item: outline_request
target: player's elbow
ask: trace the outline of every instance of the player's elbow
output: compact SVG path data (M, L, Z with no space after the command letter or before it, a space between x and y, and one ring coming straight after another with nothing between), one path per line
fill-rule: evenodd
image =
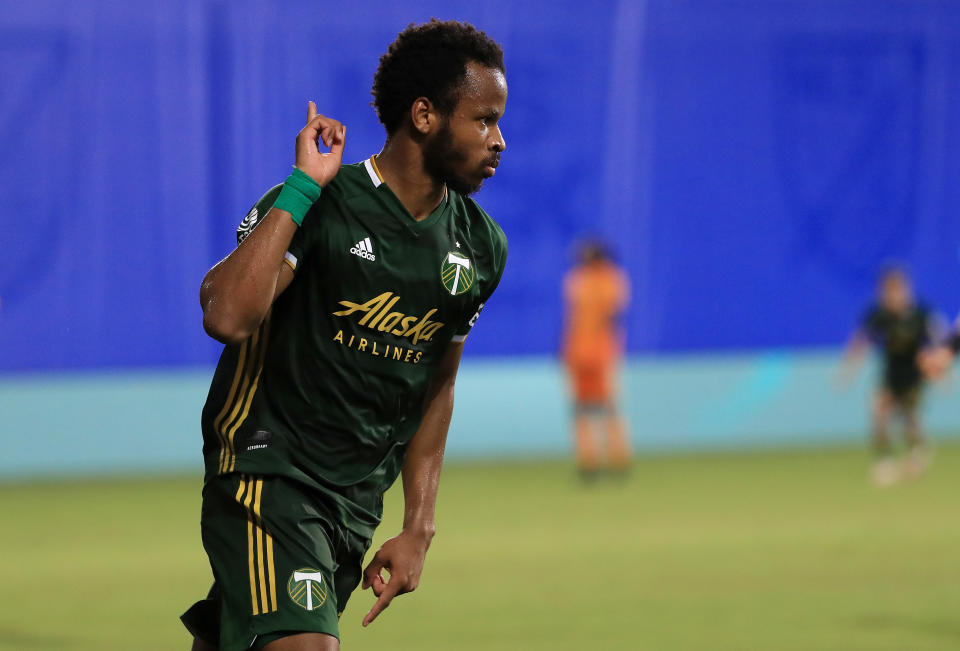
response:
M262 315L252 314L250 309L238 302L235 297L229 293L218 290L214 283L208 282L206 278L200 290L200 301L203 312L203 328L210 337L224 344L236 344L241 343L251 336L262 320Z
M217 313L213 310L204 310L203 327L206 333L212 338L226 345L243 343L252 333L252 329L245 326L237 320L229 318Z

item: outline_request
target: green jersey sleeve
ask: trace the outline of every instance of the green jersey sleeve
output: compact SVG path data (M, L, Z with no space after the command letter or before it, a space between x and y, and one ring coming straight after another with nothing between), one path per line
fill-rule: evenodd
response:
M246 215L238 227L236 235L238 245L242 243L262 220L272 207L282 187L282 183L268 190L254 205Z
M508 248L506 236L497 224L487 215L489 222L493 269L488 281L482 285L482 289L479 298L470 313L470 317L458 325L452 338L452 342L463 342L472 329L479 317L485 305L498 286L503 275L506 263Z
M244 218L237 230L237 245L241 244L264 218L273 206L284 185L280 184L268 190L255 204ZM307 243L312 229L308 224L310 220L305 219L304 224L298 228L291 242L285 255L285 260L295 273L308 247ZM308 214L316 213L316 204Z

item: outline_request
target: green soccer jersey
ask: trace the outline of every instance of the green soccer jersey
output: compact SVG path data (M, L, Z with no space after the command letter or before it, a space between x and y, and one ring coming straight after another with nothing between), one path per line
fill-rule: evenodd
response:
M507 252L506 239L501 229L473 200L451 191L428 218L417 222L385 184L372 157L363 163L343 166L308 213L285 255L296 276L256 333L242 344L226 346L219 361L202 415L206 478L230 472L288 476L307 482L330 495L337 511L333 514L353 530L369 535L380 519L383 493L399 475L407 445L420 425L428 383L450 343L464 340L502 276ZM260 199L241 224L237 238L242 240L268 212L282 186L275 187Z

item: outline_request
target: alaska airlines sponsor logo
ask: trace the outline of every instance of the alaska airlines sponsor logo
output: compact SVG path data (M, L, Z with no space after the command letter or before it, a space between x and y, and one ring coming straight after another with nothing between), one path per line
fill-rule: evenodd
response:
M403 346L393 345L372 338L370 339L350 333L345 334L341 328L333 338L333 341L358 352L388 360L406 363L419 364L423 356L424 352Z
M409 339L412 345L429 341L445 324L430 318L439 311L436 307L431 309L421 316L409 315L393 309L401 297L391 292L385 292L363 303L342 300L338 303L346 309L333 312L334 316L347 317L360 314L358 325L380 332L387 332L396 336Z

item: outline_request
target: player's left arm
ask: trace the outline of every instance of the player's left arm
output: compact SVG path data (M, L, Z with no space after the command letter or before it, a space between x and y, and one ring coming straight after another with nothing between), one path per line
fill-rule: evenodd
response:
M917 362L926 379L937 381L943 379L955 361L960 350L960 316L951 329L947 328L941 330L940 335L931 334L930 338L934 345L918 352ZM942 333L946 331L946 336Z
M402 470L402 481L405 505L403 528L400 534L386 541L377 552L364 572L363 589L372 588L377 600L361 624L366 627L387 607L395 596L415 590L418 586L428 548L435 533L434 513L447 434L451 419L454 400L454 387L463 348L463 341L450 344L428 390L422 422L410 443ZM390 577L385 581L382 575L385 568Z

